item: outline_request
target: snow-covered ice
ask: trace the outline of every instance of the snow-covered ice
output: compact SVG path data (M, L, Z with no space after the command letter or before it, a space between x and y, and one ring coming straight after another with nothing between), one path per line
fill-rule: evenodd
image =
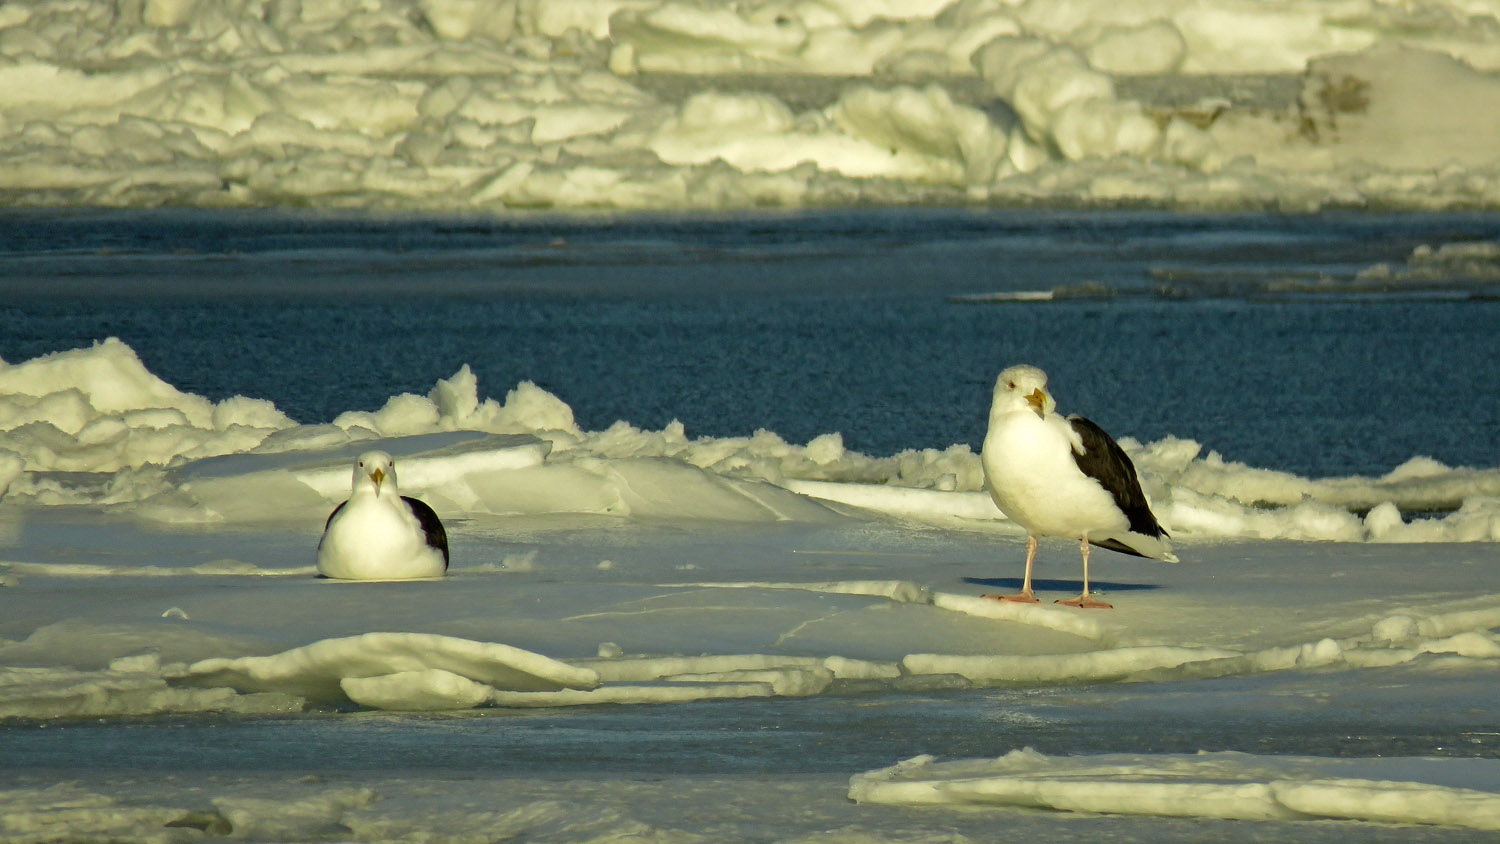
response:
M1071 0L892 0L876 3L769 0L731 4L709 0L325 0L141 0L18 0L0 10L0 191L9 205L381 207L454 211L526 208L730 208L858 202L1143 203L1197 207L1493 207L1500 196L1500 164L1490 140L1500 116L1500 7L1492 0L1274 0Z
M261 396L209 399L161 379L121 340L0 364L0 841L382 840L939 841L994 840L1469 841L1500 828L1500 769L1493 712L1500 652L1500 466L1446 465L1419 452L1385 472L1316 478L1224 458L1214 443L1116 430L1182 560L1176 566L1100 552L1093 575L1113 611L998 603L979 596L1017 584L1025 534L994 510L969 445L863 455L833 431L793 443L776 433L691 438L684 426L580 425L567 401L532 383L481 385L468 365L423 390L303 425ZM1149 205L1171 208L1493 208L1500 204L1500 4L1493 0L750 0L17 0L0 4L0 204L23 207L312 207L492 214L536 209L713 209L844 204ZM312 553L327 513L348 494L349 459L374 447L397 457L404 487L442 514L454 551L448 576L408 583L319 580ZM1153 265L1162 293L1419 291L1499 278L1496 243L1460 233L1348 277L1292 279ZM1036 587L1048 599L1077 593L1072 543L1043 543ZM1043 298L1116 291L1068 276L1019 295Z
M298 425L266 402L240 396L215 403L161 381L120 340L0 365L0 545L0 717L12 724L187 712L220 718L371 712L575 713L623 703L683 707L698 701L857 699L924 692L1111 684L1163 687L1217 679L1305 676L1348 695L1396 695L1399 707L1421 707L1398 689L1446 690L1447 707L1485 712L1500 656L1500 467L1448 467L1418 456L1383 477L1307 478L1227 462L1194 441L1122 439L1183 562L1176 566L1100 552L1094 575L1115 611L1001 603L978 596L1019 577L1024 534L986 504L977 457L965 446L880 458L848 451L835 433L795 445L767 432L744 438L688 438L680 428L581 430L564 400L528 383L486 400L467 366L422 395L396 395L380 410L343 413L332 424ZM1241 753L1056 755L1020 748L999 759L888 761L843 781L859 804L836 810L848 825L873 803L1001 804L1062 810L1208 818L1327 818L1493 830L1500 815L1500 771L1494 759L1412 758L1357 760ZM159 840L233 829L235 836L305 837L345 828L359 837L421 837L440 799L406 781L376 789L294 786L251 776L222 782L208 806L162 784L132 791L104 776L83 785L42 787L21 777L0 790L7 839L35 841L85 833ZM398 456L404 488L430 502L448 524L454 563L447 578L412 582L334 582L314 577L313 552L326 513L346 495L349 455L375 446ZM487 811L453 809L453 823L494 830L512 823L566 840L671 818L671 798L620 809L634 785L613 780L582 815L537 795ZM1038 591L1057 598L1077 591L1072 543L1047 543L1038 558ZM771 801L777 785L723 786ZM815 799L846 800L822 779Z

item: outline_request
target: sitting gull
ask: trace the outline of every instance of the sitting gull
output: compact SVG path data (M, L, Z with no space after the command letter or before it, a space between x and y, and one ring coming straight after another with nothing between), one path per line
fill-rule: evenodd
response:
M420 500L399 494L393 458L384 451L368 451L358 456L353 472L352 495L331 512L317 550L317 569L323 577L354 580L410 579L441 576L447 571L449 554L445 529L433 509Z
M1045 390L1047 375L1035 366L1019 365L1005 369L997 378L982 455L986 486L998 509L1028 532L1024 581L1020 593L988 596L1011 601L1036 602L1030 581L1039 535L1079 538L1083 565L1082 594L1058 603L1084 608L1111 608L1110 604L1090 596L1088 570L1090 543L1122 553L1174 562L1170 539L1150 510L1131 460L1111 437L1093 422L1078 416L1059 416L1053 397Z

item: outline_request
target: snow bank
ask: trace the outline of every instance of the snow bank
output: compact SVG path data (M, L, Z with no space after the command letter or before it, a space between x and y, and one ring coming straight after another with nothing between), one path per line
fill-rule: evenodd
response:
M0 197L10 204L262 206L268 205L457 210L527 208L706 208L836 202L993 201L1147 202L1199 206L1494 205L1500 195L1500 171L1484 142L1497 118L1493 2L1327 3L1320 0L1020 3L977 0L862 3L629 0L484 4L466 0L331 0L323 3L153 0L120 8L106 0L37 0L8 4L0 25ZM1111 78L1132 75L1217 74L1307 74L1301 102L1247 103L1215 98L1185 107L1120 97ZM805 98L773 95L770 78L816 93Z
M271 433L294 424L268 401L236 397L215 404L200 396L185 394L150 373L131 348L113 337L90 348L54 353L15 365L0 364L0 430L5 432L4 453L21 459L25 472L78 471L108 473L178 457L196 457L245 450L258 444Z
M689 439L675 421L658 432L641 430L622 422L596 433L579 430L568 404L527 382L509 391L503 402L481 397L477 380L467 365L424 395L393 396L379 411L346 411L328 425L295 425L266 401L236 396L218 403L176 390L147 371L130 348L111 338L95 345L0 367L0 506L103 505L158 523L193 524L320 520L348 494L348 460L375 441L401 461L403 487L449 515L570 513L741 521L829 521L856 510L942 525L978 525L1013 531L983 491L980 461L966 444L875 458L845 449L837 432L797 446L766 430L744 437ZM1383 476L1312 479L1227 461L1193 441L1171 437L1145 445L1124 438L1162 521L1178 539L1278 539L1393 542L1500 541L1500 468L1451 467L1417 456ZM1438 517L1406 518L1402 511L1440 512Z
M994 760L939 762L930 756L917 757L880 770L854 776L849 797L860 802L905 804L998 805L1078 812L1251 820L1341 819L1393 823L1432 824L1486 830L1500 829L1500 765L1490 760L1402 759L1340 759L1257 756L1239 753L1202 753L1191 756L1112 755L1055 757L1024 748ZM1443 785L1460 766L1473 787Z

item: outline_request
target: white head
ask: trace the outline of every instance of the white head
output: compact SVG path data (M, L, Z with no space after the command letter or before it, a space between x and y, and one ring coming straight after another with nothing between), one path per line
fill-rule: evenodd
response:
M397 490L397 481L393 458L385 451L374 450L361 453L356 461L353 473L353 493L368 492L377 496L395 494Z
M1041 369L1028 365L1014 365L1002 371L998 377L994 388L991 418L1010 413L1029 410L1043 417L1055 411L1056 407L1055 399L1046 391L1047 375Z

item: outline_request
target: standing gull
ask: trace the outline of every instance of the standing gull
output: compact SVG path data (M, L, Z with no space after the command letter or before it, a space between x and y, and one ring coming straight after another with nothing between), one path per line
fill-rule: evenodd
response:
M1083 567L1081 596L1057 602L1082 608L1108 608L1112 605L1090 596L1088 569L1090 544L1127 554L1176 562L1169 537L1152 514L1130 459L1113 439L1096 424L1079 416L1064 417L1056 413L1055 399L1046 391L1047 375L1035 366L1019 365L1005 369L996 381L982 457L986 486L999 510L1028 531L1024 581L1020 593L992 596L1003 600L1035 602L1030 578L1040 535L1079 538Z
M420 500L400 495L392 456L382 451L367 451L357 458L353 472L352 495L331 512L317 550L317 570L327 578L358 580L410 579L441 576L447 571L449 554L445 529L433 509Z

